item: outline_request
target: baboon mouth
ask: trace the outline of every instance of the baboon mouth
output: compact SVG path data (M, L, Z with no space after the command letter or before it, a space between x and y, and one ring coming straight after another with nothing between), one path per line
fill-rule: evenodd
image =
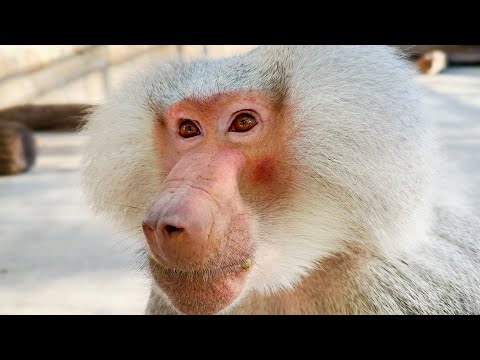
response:
M195 269L190 270L173 268L166 267L159 264L153 265L157 268L155 270L161 272L166 275L174 277L202 277L207 280L219 276L238 271L246 271L252 266L252 262L251 258L247 258L242 261L231 263L227 265L213 266L208 268L200 269L195 270Z
M240 294L245 284L251 265L251 260L247 259L242 261L223 266L205 269L188 271L161 267L154 259L150 259L150 267L151 273L156 283L168 297L175 308L185 314L215 314L229 306Z

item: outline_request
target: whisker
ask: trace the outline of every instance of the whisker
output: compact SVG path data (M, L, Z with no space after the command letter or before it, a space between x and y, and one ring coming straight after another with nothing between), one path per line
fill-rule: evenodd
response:
M130 228L125 229L113 234L112 236L116 236L121 234L122 233L130 231L133 231L135 229L140 229L141 231L141 226L140 225Z

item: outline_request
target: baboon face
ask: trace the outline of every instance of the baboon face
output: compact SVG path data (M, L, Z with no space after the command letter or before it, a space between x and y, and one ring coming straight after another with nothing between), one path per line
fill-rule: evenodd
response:
M293 180L293 173L284 166L285 153L289 144L284 140L286 131L281 112L277 110L274 103L264 94L257 92L220 93L206 98L186 99L175 103L166 110L163 117L158 118L154 128L155 143L159 154L163 159L166 176L143 220L143 229L151 251L150 267L155 280L176 308L185 313L216 313L231 304L243 290L250 272L256 271L256 250L262 244L257 238L262 218L258 216L260 205L270 203L291 193L287 185Z

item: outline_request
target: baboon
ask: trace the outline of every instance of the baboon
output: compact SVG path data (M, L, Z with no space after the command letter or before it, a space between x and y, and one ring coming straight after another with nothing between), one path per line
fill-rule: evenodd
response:
M87 200L95 212L109 219L121 229L136 228L143 238L145 261L153 283L145 314L468 314L480 312L480 249L478 220L461 214L437 201L441 189L436 181L443 177L431 124L422 109L422 90L413 68L395 47L383 46L260 46L245 54L216 60L206 59L159 62L131 76L111 97L90 114L83 133L87 135L81 179Z

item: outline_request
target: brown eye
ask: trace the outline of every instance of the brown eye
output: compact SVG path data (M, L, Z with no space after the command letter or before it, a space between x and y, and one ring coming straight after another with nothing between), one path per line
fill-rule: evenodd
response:
M196 124L193 121L189 120L185 120L180 124L179 131L180 136L187 138L193 137L199 135L200 135L200 131Z
M254 116L247 113L243 113L236 116L231 125L229 131L238 132L244 132L248 131L254 127L257 123L257 122Z

